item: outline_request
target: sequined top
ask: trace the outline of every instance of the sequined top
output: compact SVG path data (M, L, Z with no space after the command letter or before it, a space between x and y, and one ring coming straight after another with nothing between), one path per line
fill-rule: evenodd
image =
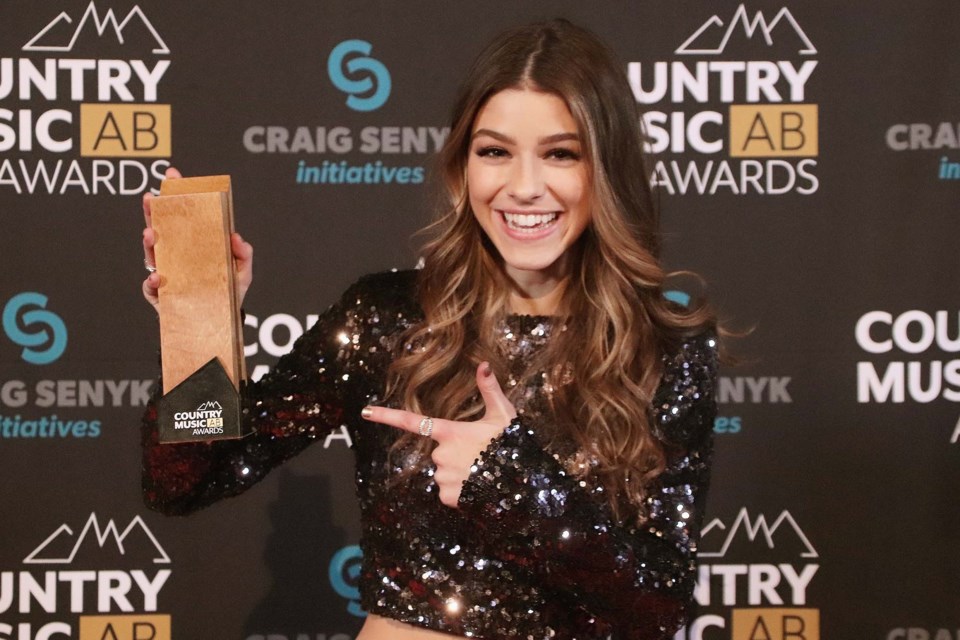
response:
M667 467L650 489L643 525L621 525L611 516L604 491L570 473L561 457L545 449L538 438L539 417L533 408L544 391L536 381L511 393L520 414L480 456L464 484L457 510L441 505L430 465L410 481L390 484L387 479L400 471L388 463L387 453L400 431L361 419L361 407L381 402L386 369L399 344L398 336L422 317L415 299L415 272L392 272L364 277L347 291L294 346L269 375L245 391L243 413L256 432L241 441L157 445L153 410L144 417L144 497L149 506L169 514L183 514L249 488L270 470L342 424L350 429L356 460L356 486L361 509L363 565L360 579L361 603L368 612L437 631L475 638L595 638L668 639L687 619L695 575L695 557L709 472L717 356L715 339L710 333L685 341L677 351L664 356L664 375L655 397L654 424L668 454ZM557 320L513 315L504 322L498 339L508 359L520 364L548 341Z

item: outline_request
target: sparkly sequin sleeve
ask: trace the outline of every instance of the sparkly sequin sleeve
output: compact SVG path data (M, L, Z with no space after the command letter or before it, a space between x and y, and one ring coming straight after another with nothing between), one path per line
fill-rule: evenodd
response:
M711 333L686 341L676 353L664 358L665 372L654 402L655 426L668 454L667 468L656 480L646 504L648 516L642 525L618 524L611 516L604 492L600 489L567 473L564 466L540 445L535 428L522 418L514 421L480 456L462 490L459 509L481 532L494 556L538 577L556 600L566 603L583 630L588 628L599 637L649 639L669 638L687 619L695 577L695 559L709 474L712 427L716 409L713 391L717 365L716 338Z
M364 405L376 400L390 356L390 335L403 330L411 303L411 271L367 276L348 289L341 299L322 314L315 325L296 341L292 351L280 359L272 371L258 382L247 385L242 394L242 418L254 432L243 439L199 443L157 444L155 407L152 402L144 416L142 432L142 476L144 500L149 507L170 514L186 514L225 497L237 495L262 479L271 469L346 423L351 424ZM381 322L381 313L393 315Z

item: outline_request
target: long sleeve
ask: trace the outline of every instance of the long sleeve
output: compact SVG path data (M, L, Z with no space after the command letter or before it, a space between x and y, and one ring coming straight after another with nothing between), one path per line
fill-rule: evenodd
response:
M272 371L258 382L246 385L241 392L242 420L252 433L242 439L178 444L157 443L156 408L152 402L144 416L142 430L143 497L148 507L170 514L185 514L241 492L258 482L272 469L347 422L355 421L362 407L380 393L394 340L416 313L411 295L413 276L408 271L367 276L348 289L341 299L320 316L316 324L297 340L291 352L280 359Z
M685 622L695 579L695 558L709 474L712 426L716 411L713 389L717 365L716 338L710 333L685 342L677 353L664 358L665 372L654 402L655 427L668 452L667 468L650 489L647 505L648 517L641 526L618 524L610 513L605 492L567 473L562 465L540 445L534 429L521 419L513 422L478 459L462 489L459 507L465 516L475 523L493 555L533 573L559 597L568 601L596 631L618 638L666 638Z

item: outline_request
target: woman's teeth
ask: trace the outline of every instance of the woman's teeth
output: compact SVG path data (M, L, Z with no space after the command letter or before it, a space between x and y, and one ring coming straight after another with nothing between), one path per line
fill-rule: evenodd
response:
M511 229L521 231L534 231L542 228L553 222L557 217L557 213L531 214L518 214L503 212L502 213L507 224Z

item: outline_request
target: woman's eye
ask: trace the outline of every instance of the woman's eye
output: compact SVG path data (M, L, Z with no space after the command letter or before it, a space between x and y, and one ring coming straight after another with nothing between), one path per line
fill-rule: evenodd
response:
M481 157L500 158L505 157L508 155L505 149L498 147L480 147L476 152L477 155Z
M579 160L581 156L579 153L571 149L565 148L556 148L550 150L547 155L550 158L561 160Z

